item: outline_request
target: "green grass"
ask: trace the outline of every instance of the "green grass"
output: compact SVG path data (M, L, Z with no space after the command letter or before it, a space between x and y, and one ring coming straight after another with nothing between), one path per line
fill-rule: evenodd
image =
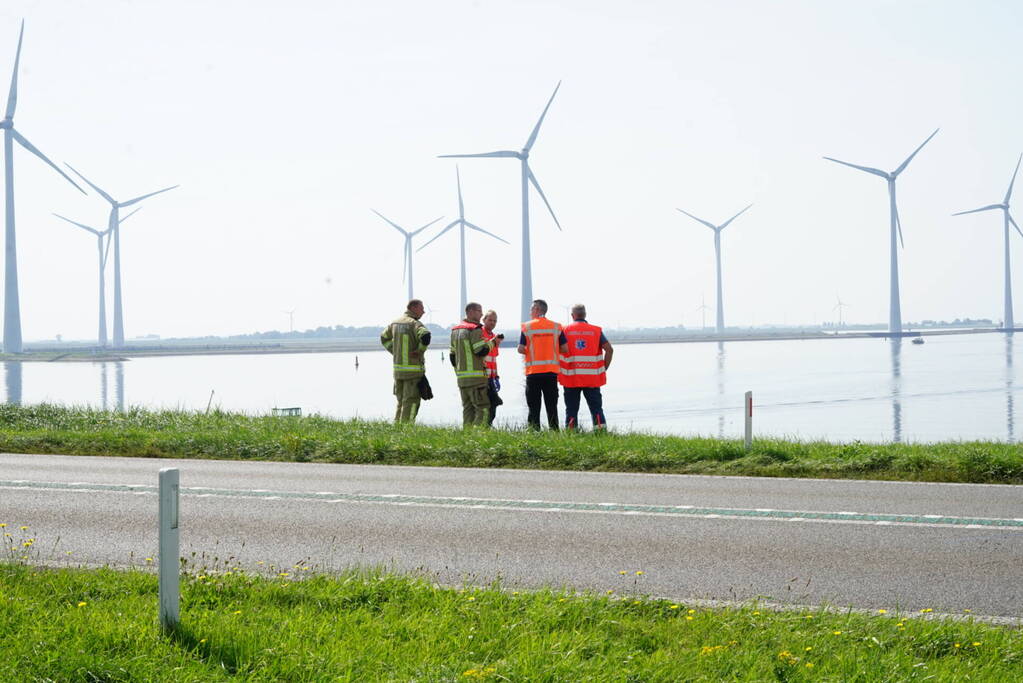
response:
M760 608L707 609L634 595L581 595L565 591L514 592L500 587L439 587L426 579L364 570L329 576L292 567L283 571L266 567L250 572L227 562L186 571L182 584L182 622L174 634L162 635L156 619L157 581L152 572L42 568L0 561L0 681L219 681L241 679L252 681L681 681L905 681L1008 681L1023 678L1023 635L1020 631L967 620L909 618L905 615L828 612L773 612Z
M758 439L747 453L741 441L693 437L675 437L636 433L537 433L524 430L468 430L352 420L342 421L316 416L297 418L258 417L220 412L151 411L139 409L116 412L44 404L29 406L0 405L0 450L5 452L348 463L631 472L674 473L1023 484L1023 449L1020 445L994 442L951 442L935 444L879 444L856 442L844 444Z

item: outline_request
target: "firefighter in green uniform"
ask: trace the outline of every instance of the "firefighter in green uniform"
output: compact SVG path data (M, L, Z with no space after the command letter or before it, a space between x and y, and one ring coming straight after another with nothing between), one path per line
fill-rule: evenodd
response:
M499 344L504 335L499 334L488 341L483 339L483 328L480 322L483 312L482 306L474 301L466 305L466 318L451 330L450 360L455 370L463 408L463 426L476 425L489 425L490 402L485 359L494 346Z
M425 311L422 300L412 299L408 303L406 312L390 324L380 335L382 345L392 354L393 360L394 391L397 401L395 422L414 422L419 409L421 398L419 385L425 374L424 363L426 350L431 340L431 332L419 321Z

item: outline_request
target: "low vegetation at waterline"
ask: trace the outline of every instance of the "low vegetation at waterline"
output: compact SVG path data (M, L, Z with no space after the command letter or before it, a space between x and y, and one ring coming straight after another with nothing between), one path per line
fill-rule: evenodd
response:
M304 566L244 569L227 560L212 567L184 567L180 627L164 636L157 623L157 579L151 572L44 568L0 560L0 680L157 681L289 680L544 681L812 680L859 681L927 680L946 681L1009 681L1023 676L1023 635L1019 630L962 619L928 619L881 609L869 614L821 610L774 612L755 606L711 609L627 594L636 571L623 571L623 594L581 595L566 591L513 591L501 586L452 588L437 586L426 578L354 570L336 576L320 575Z
M993 442L951 442L935 444L895 444L804 442L757 438L748 452L740 440L666 436L638 433L578 433L496 429L492 430L410 425L319 417L259 417L216 411L208 413L132 409L120 413L44 404L30 406L0 405L0 450L6 452L371 464L701 474L871 479L1023 484L1023 446Z

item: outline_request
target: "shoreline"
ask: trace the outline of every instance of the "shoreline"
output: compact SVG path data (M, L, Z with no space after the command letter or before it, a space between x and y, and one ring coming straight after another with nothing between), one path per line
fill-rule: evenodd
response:
M382 350L376 338L353 338L322 341L298 341L284 340L272 343L202 344L175 343L128 346L114 350L83 345L75 347L56 348L52 346L27 344L28 350L22 354L0 354L0 361L15 362L119 362L148 357L284 354L315 353L373 352ZM792 332L737 334L668 334L663 336L618 334L611 332L609 337L614 344L644 344L824 340L847 339L888 339L896 336L909 339L939 336L999 333L1005 334L1023 330L1019 328L1009 331L1002 328L970 328L915 330L896 335L880 330L840 332ZM505 342L503 348L514 348L512 342Z

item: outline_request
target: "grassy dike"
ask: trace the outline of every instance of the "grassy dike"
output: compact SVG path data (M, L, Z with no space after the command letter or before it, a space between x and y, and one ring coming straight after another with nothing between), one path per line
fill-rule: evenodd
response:
M834 478L1023 484L1023 446L996 442L953 442L934 444L894 444L805 442L768 439L755 440L751 451L745 451L740 440L661 436L638 433L535 433L524 430L470 430L349 420L343 421L315 416L299 418L259 417L220 412L204 413L132 409L122 413L51 405L16 406L0 405L0 452L191 458L502 468Z
M602 681L1009 681L1023 678L1023 634L1019 630L948 618L935 620L883 610L868 614L821 611L772 612L752 606L739 609L706 609L629 594L635 572L623 576L623 589L610 596L551 591L519 593L495 587L458 589L437 586L427 579L364 570L326 577L301 567L244 569L230 564L186 570L182 588L182 622L178 631L164 636L156 623L157 581L152 572L39 568L0 559L0 680L9 681Z

